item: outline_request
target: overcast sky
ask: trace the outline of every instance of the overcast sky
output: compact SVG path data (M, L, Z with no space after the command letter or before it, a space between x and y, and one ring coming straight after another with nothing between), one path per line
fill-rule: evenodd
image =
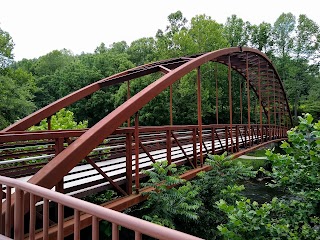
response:
M124 40L129 44L134 40L144 37L154 37L158 29L164 29L168 23L166 17L179 9L188 20L199 14L205 14L220 23L225 23L227 18L233 14L253 24L258 24L263 21L273 23L282 13L292 12L297 18L299 14L305 14L320 25L319 0L241 0L119 0L90 0L86 1L80 0L27 0L0 0L0 27L11 35L15 44L14 53L16 61L25 58L33 58L41 56L53 50L66 48L77 54L84 52L92 52L102 41L108 46L113 43Z

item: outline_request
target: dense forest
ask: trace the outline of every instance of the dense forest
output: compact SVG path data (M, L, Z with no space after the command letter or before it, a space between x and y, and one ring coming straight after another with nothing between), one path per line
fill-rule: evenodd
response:
M210 51L232 46L246 46L256 48L267 54L276 67L284 83L288 96L292 112L295 117L303 112L308 112L318 119L320 115L320 79L319 75L320 31L318 24L305 15L294 16L290 13L282 13L274 23L263 22L258 25L254 25L234 15L228 18L224 24L218 23L209 16L199 14L188 21L180 11L168 15L168 24L164 30L159 29L154 37L146 37L135 40L129 46L125 41L117 42L107 46L103 43L96 47L93 53L83 53L76 55L66 49L53 51L36 59L25 59L15 62L13 54L14 42L9 33L0 28L0 129L44 106L80 88L100 79L139 65L154 61ZM119 85L98 91L85 99L74 104L69 108L74 114L77 121L88 120L90 126L94 124L126 99L126 85ZM173 110L175 114L174 124L181 124L196 123L196 114L191 111L196 105L183 103L195 98L195 84L190 84L193 78L186 76L174 86L173 90L175 95ZM151 103L143 108L139 115L141 125L152 124L150 125L168 124L169 114L162 114L168 110L168 94L162 93ZM208 123L215 112L214 103L214 88L206 87L211 73L209 67L203 75L203 122ZM152 81L152 75L132 82L131 88L132 94L142 89ZM219 81L219 94L223 94L227 85ZM228 105L228 99L220 98L220 105ZM222 113L219 117L222 123L227 116ZM225 74L223 67L219 74Z

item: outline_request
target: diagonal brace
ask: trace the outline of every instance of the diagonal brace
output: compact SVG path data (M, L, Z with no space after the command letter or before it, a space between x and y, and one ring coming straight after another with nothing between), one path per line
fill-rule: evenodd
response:
M195 168L195 167L190 159L187 155L185 151L180 143L172 131L171 134L177 144L187 159L193 168Z

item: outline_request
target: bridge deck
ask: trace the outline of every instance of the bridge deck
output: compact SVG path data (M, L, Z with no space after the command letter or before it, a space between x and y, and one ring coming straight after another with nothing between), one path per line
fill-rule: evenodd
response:
M89 195L112 187L112 185L91 165L87 163L81 163L70 171L63 179L63 186L65 194L72 196L81 197ZM116 183L120 185L126 181L126 176L127 158L124 154L120 155L118 153L125 150L126 146L123 142L124 138L119 136L108 139L109 146L105 147L96 148L94 152L108 150L107 159L97 161L96 165ZM228 138L228 144L226 142L224 129L216 129L216 139L212 141L212 130L203 130L203 141L202 150L204 154L213 153L212 143L214 143L214 153L220 153L226 151L228 146L229 151L231 151L231 145L235 147L237 142L239 148L243 148L251 142L260 142L261 136L256 135L246 136L242 128L238 137ZM153 161L159 161L166 160L168 156L167 148L165 148L166 140L166 133L161 134L157 133L151 135L157 140L150 140L151 136L149 134L141 134L141 145L152 150L144 152L140 149L139 156L139 170L144 169L150 169ZM194 157L194 145L190 136L191 131L180 131L175 133L175 138L171 139L172 143L177 142L181 144L174 144L170 149L171 161L177 165L183 165ZM132 177L134 180L135 174L135 155L131 155L132 169ZM27 181L34 175L17 176L18 180ZM37 159L41 159L53 158L52 154L37 155ZM200 143L196 143L197 158L200 154ZM261 137L266 138L266 134ZM155 149L154 145L158 145ZM14 158L12 161L18 160Z

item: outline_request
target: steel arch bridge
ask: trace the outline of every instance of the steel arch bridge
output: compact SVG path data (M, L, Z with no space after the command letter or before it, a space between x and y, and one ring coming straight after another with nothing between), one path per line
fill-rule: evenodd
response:
M234 47L195 55L160 61L137 67L103 79L76 91L58 100L4 129L0 133L0 159L2 163L1 175L28 180L29 183L50 189L54 187L56 191L70 195L80 197L112 187L130 200L113 206L114 209L121 210L140 201L142 196L129 198L144 190L140 188L141 169L149 169L152 162L167 159L169 163L189 164L193 169L181 177L191 178L199 171L209 169L204 163L205 156L210 153L214 154L226 151L237 156L264 145L286 139L286 132L293 124L285 91L275 67L266 55L255 49L243 47ZM82 130L50 130L50 117L61 109L87 97L97 91L124 82L128 84L128 93L127 100L90 128ZM216 91L215 117L210 124L202 124L202 67L211 62L217 63L214 70L217 73L219 64L223 64L227 74L228 93L227 91L229 121L218 124L220 107L219 103L218 82L221 81L216 74L212 81ZM172 85L191 72L195 73L197 104L197 122L193 125L173 125ZM139 126L138 111L164 91L169 91L169 108L170 122L165 126ZM130 97L130 81L155 73L163 73L160 77L134 95ZM234 100L233 91L237 87L240 95L239 109L241 117L239 122L234 122ZM28 128L39 123L43 118L48 120L48 130L29 132ZM232 71L242 76L239 86L235 86L232 80ZM25 193L25 213L29 208L29 195ZM134 119L134 126L130 127L130 119ZM12 166L16 162L24 163L20 166ZM253 97L257 103L252 110ZM2 208L3 215L9 209ZM242 103L245 98L246 106ZM14 200L8 204L13 205Z

